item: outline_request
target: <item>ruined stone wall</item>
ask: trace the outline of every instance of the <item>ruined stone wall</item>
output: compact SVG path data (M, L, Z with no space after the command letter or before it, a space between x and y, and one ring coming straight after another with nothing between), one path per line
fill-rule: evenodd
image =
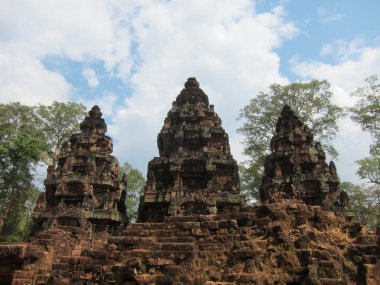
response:
M243 208L239 212L214 215L199 215L168 217L163 223L138 223L129 225L120 236L109 236L106 240L94 239L89 243L85 243L71 234L66 245L70 245L70 249L63 249L61 243L50 239L54 233L50 230L43 232L29 245L26 255L37 258L34 262L26 265L23 271L15 271L13 284L187 284L355 284L379 284L380 280L380 235L368 231L358 224L348 222L345 218L328 211L323 211L320 206L309 206L297 200L284 200L276 203ZM41 251L41 246L45 247L46 251Z

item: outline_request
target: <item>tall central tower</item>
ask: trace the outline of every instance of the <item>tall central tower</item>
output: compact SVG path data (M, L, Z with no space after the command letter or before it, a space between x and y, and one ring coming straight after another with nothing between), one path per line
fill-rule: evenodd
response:
M139 208L139 220L143 222L161 222L165 216L203 214L213 214L225 211L226 208L239 205L241 201L239 186L238 167L230 152L228 135L222 127L221 119L214 111L214 106L209 104L208 96L199 88L199 84L195 78L189 78L185 84L185 87L177 97L166 117L161 131L158 135L157 142L160 156L155 158L148 163L147 186Z

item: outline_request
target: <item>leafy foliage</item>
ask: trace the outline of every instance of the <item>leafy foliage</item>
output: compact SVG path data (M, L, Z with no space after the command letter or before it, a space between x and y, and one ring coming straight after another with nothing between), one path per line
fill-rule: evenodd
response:
M140 197L143 193L145 185L146 185L146 181L142 173L137 169L132 167L132 165L127 162L126 161L120 170L120 175L127 177L127 190L126 203L127 215L131 221L136 221L137 217L138 207Z
M255 98L251 99L249 104L240 110L240 115L238 119L244 119L244 123L237 131L244 136L244 153L250 157L250 160L240 167L242 171L241 178L242 188L251 187L251 197L258 198L258 188L261 182L261 178L263 171L263 164L265 157L270 152L270 140L275 134L277 120L284 105L289 105L302 121L312 129L315 139L322 143L324 150L333 157L337 157L338 153L331 143L338 130L338 120L344 116L344 110L331 102L332 94L330 91L330 84L325 80L321 81L315 80L305 83L293 83L286 85L274 84L270 86L269 93L260 92Z
M38 118L34 113L33 108L16 103L9 104L0 104L0 238L3 240L16 240L21 239L26 235L27 226L30 216L27 207L33 203L38 191L33 184L33 166L38 162L42 155L48 148L43 132L37 128L38 124Z
M44 133L49 146L48 158L49 162L57 160L58 150L59 148L65 140L68 140L72 133L79 131L79 125L85 116L86 114L86 108L81 104L71 102L65 103L55 101L50 105L38 105L36 109L36 113L39 117L41 126L40 127Z
M360 98L356 104L353 108L350 108L351 114L351 118L356 122L361 125L363 131L367 131L373 136L375 144L371 146L371 155L380 151L380 84L376 75L372 75L365 80L368 85L357 89L353 94L351 95Z
M380 154L376 155L375 155L368 157L366 157L358 161L357 161L360 166L357 172L357 173L362 179L366 179L370 182L376 184L380 186Z
M372 144L369 151L370 155L358 161L359 167L357 174L363 179L365 179L374 184L380 185L380 84L376 75L372 75L366 79L368 85L357 89L352 95L358 97L359 99L355 106L350 109L351 113L351 117L353 120L361 125L363 131L369 132L372 136L374 140L374 144Z
M354 219L360 222L370 228L375 229L380 225L380 187L377 185L366 186L364 185L355 185L349 182L341 182L341 188L346 191L349 196L350 210L354 215Z
M34 184L35 165L40 161L51 162L60 144L79 128L79 123L85 114L83 105L74 103L63 103L55 102L49 106L39 105L35 107L24 106L19 103L0 104L0 240L22 240L27 234L31 221L31 213L39 193L38 189Z

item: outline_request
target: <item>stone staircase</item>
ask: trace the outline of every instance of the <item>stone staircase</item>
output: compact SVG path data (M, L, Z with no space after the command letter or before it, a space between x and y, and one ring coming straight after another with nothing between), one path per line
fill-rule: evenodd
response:
M51 280L52 266L57 258L56 256L64 252L70 253L71 251L69 234L67 231L60 229L43 231L36 234L32 242L27 245L24 267L22 270L16 270L13 275L13 285L40 285L47 284Z
M94 285L171 284L175 285L186 284L228 285L237 284L314 284L325 285L362 284L369 285L380 284L380 238L378 234L363 232L350 237L342 230L321 221L306 218L299 222L301 215L285 214L280 204L276 209L263 209L210 216L196 216L170 217L161 223L139 223L131 224L118 236L104 234L94 235L92 240L84 240L64 231L42 232L28 246L26 253L26 264L22 270L15 271L13 284L19 285L40 284L83 284ZM278 209L283 212L283 216L279 215Z

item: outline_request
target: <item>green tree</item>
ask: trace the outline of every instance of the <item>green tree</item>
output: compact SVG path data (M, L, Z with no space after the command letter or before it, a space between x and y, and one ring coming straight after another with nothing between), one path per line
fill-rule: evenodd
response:
M64 140L68 139L72 133L79 130L79 124L85 115L85 108L82 104L53 102L50 106L40 105L34 107L24 106L19 103L1 104L0 109L0 240L21 240L26 234L31 221L31 210L34 206L39 193L34 181L35 167L38 162L43 161L49 163L53 161L59 147Z
M359 99L353 108L350 108L351 114L351 118L361 126L363 131L369 132L373 138L374 142L370 147L370 156L364 158L358 161L359 167L357 173L361 178L366 180L379 186L380 184L380 84L376 75L372 75L365 80L368 85L357 89L352 95L359 98Z
M351 118L361 126L363 131L369 132L373 137L374 143L371 147L371 155L380 151L380 84L376 75L372 75L365 80L368 85L359 88L351 94L352 96L360 98L359 99L353 108L350 108L351 114Z
M86 107L81 104L70 102L66 103L54 101L51 105L43 105L39 104L36 108L36 114L38 115L40 122L40 127L42 130L50 147L48 154L47 161L49 164L56 160L57 158L59 148L65 140L70 138L71 134L79 131L80 122L83 120L86 115Z
M370 228L375 229L380 225L380 188L376 185L355 185L349 182L341 182L341 188L346 191L349 196L349 209L353 214L353 218L363 224Z
M27 229L27 225L30 218L27 207L32 203L38 194L38 190L33 183L33 168L40 159L43 153L47 151L48 147L43 132L37 128L39 120L35 114L32 107L24 106L19 103L12 103L10 104L0 104L0 239L5 240L17 240L21 239L25 236Z
M324 150L333 157L336 158L338 154L336 150L331 143L338 130L338 120L344 116L344 109L332 103L331 99L333 94L330 90L330 84L325 80L321 81L315 80L305 83L293 83L286 85L274 84L270 86L269 93L260 92L255 98L251 99L249 104L240 110L240 115L238 119L244 119L244 123L237 131L244 136L244 154L251 158L247 162L241 165L242 173L241 178L242 188L248 185L251 189L250 196L258 200L258 188L260 184L263 171L263 163L266 156L270 150L270 140L275 135L276 125L279 116L284 105L289 105L302 121L312 129L315 139L322 143Z
M120 175L124 176L123 180L125 180L125 175L127 180L127 189L126 202L127 215L131 221L136 221L137 217L138 208L140 197L143 193L145 185L146 185L146 181L142 173L137 169L132 167L132 165L127 162L126 161L120 170Z

